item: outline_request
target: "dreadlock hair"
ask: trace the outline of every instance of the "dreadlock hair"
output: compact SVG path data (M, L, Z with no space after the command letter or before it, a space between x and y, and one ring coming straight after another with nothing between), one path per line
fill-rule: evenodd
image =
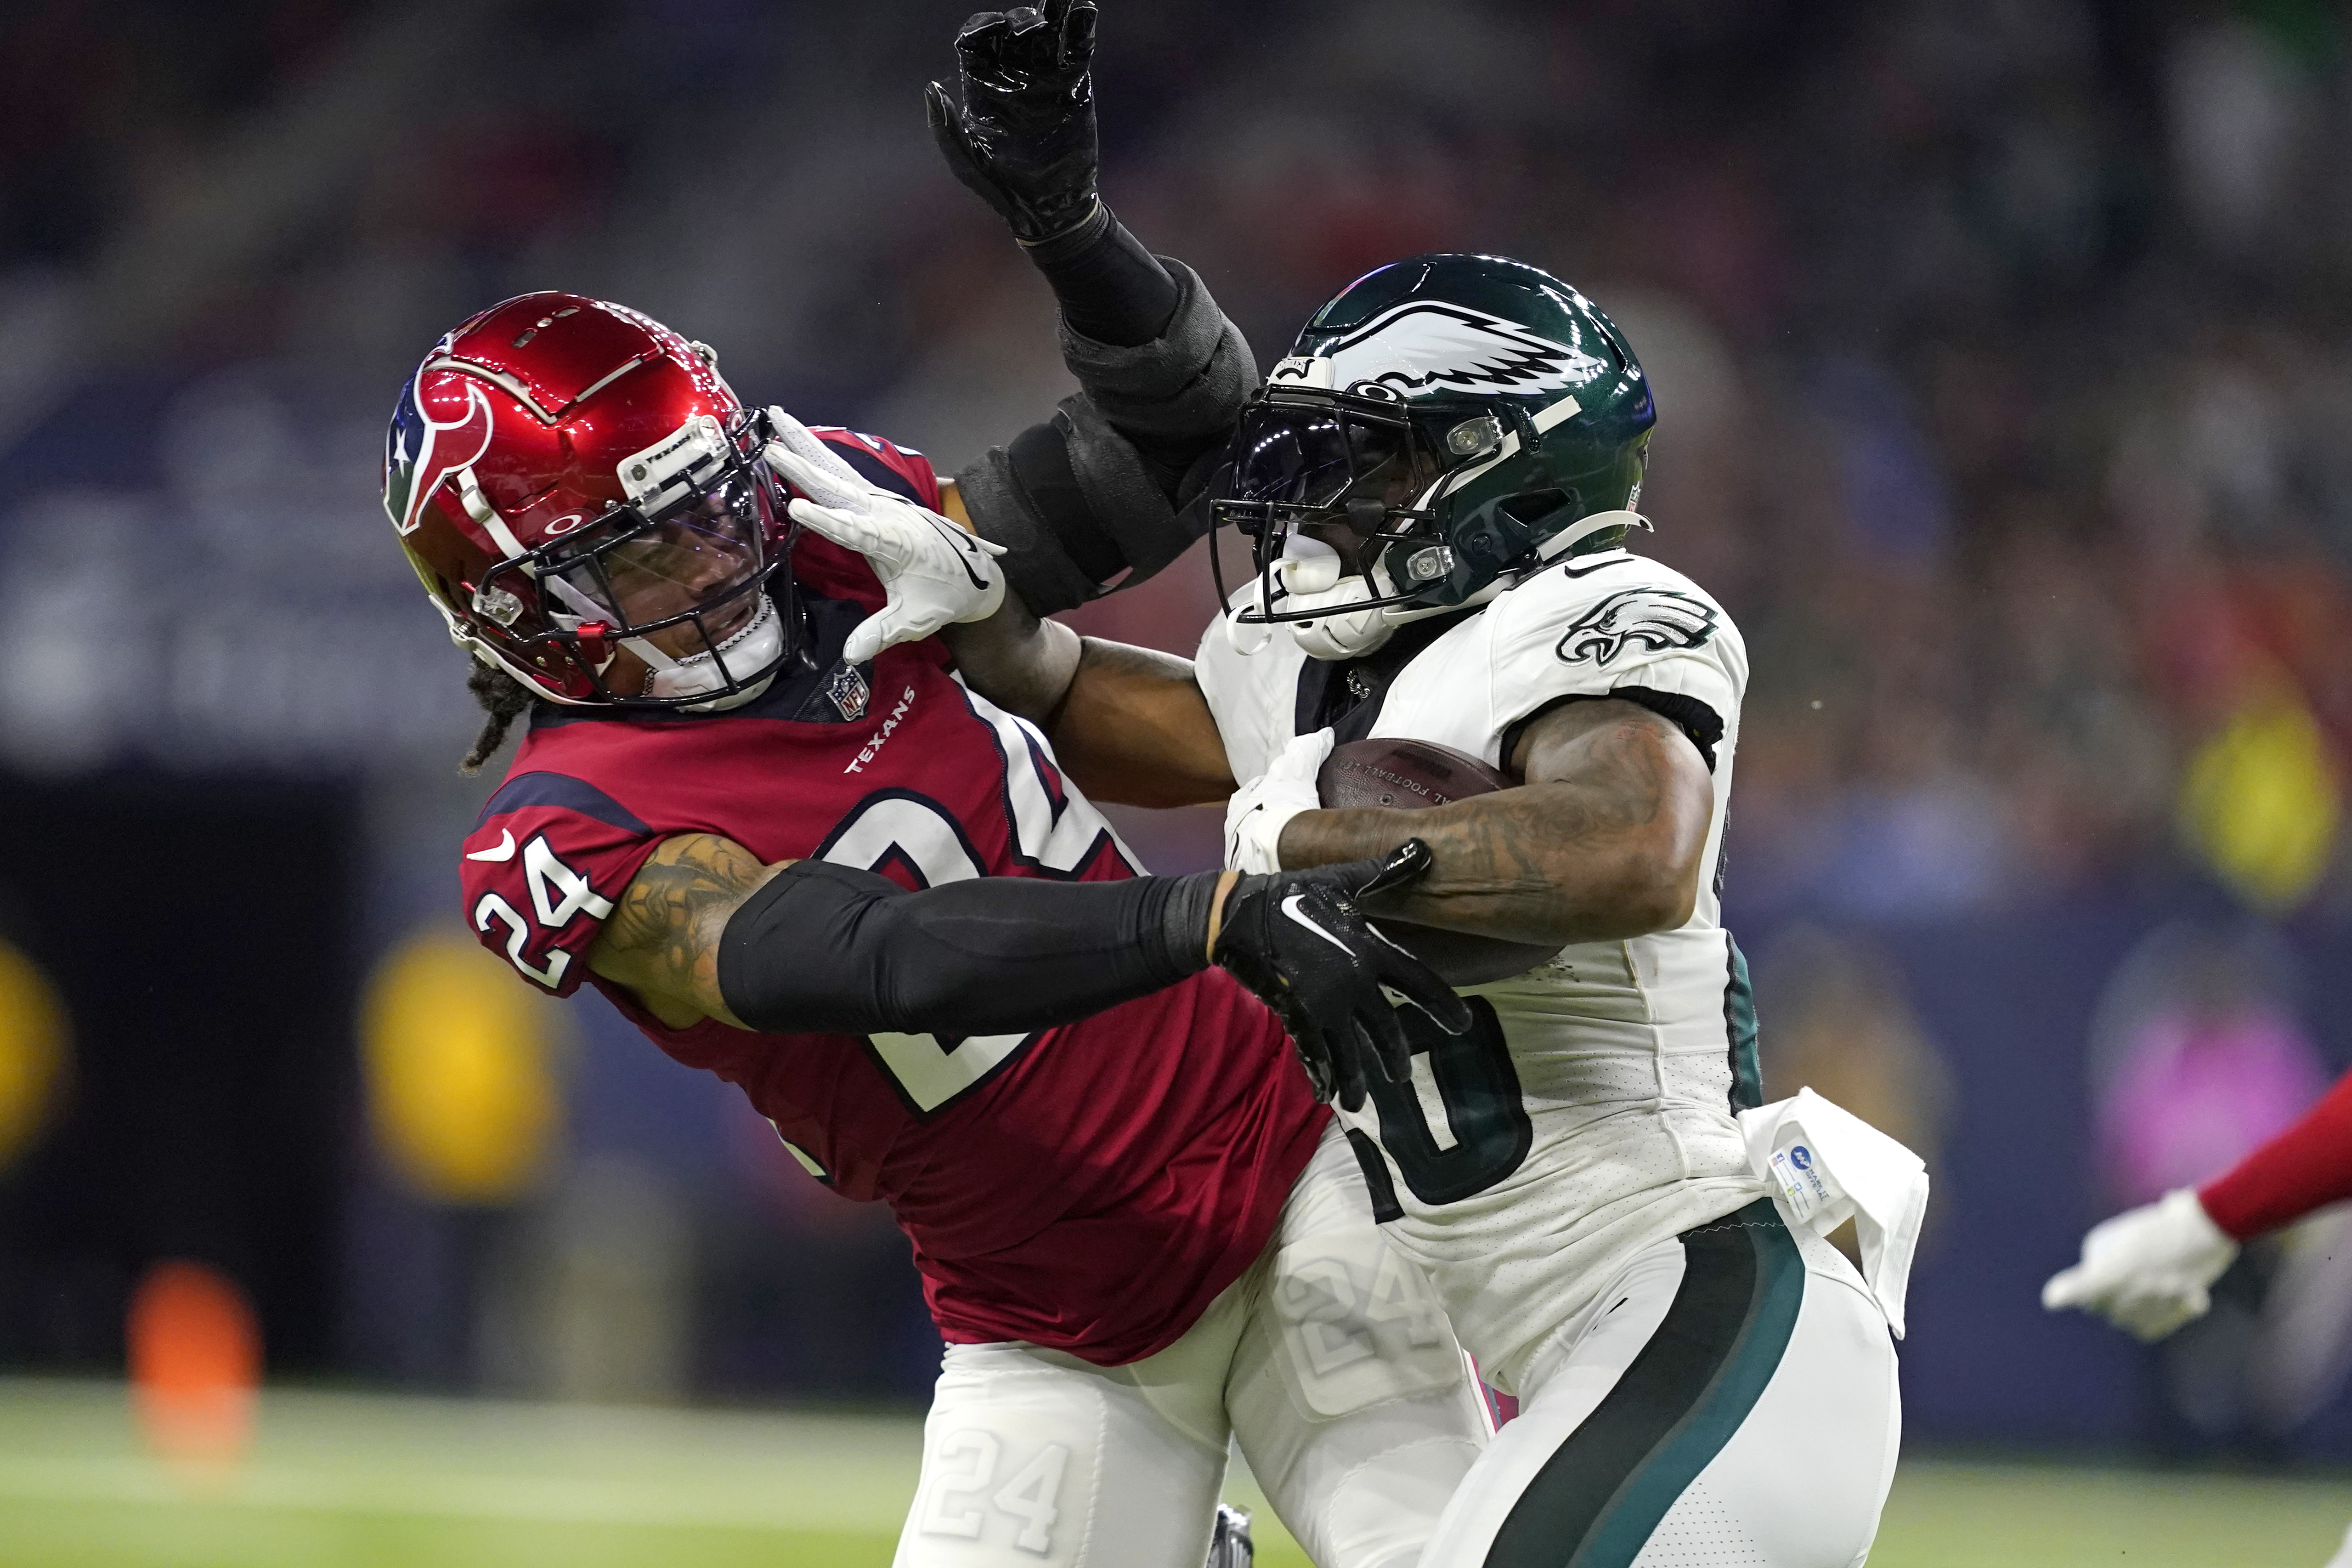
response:
M514 721L528 712L535 700L534 693L502 669L477 658L471 658L466 687L488 716L458 769L461 774L473 775L501 748Z

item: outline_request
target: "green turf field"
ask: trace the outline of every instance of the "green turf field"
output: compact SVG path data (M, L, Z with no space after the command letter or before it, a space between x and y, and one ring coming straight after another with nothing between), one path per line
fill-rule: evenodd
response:
M236 1475L199 1484L145 1458L132 1438L121 1388L102 1384L0 1380L0 1568L585 1568L639 1563L679 1568L884 1568L913 1482L919 1429L908 1418L593 1409L291 1392L268 1396L256 1452ZM1920 1461L1906 1464L1887 1511L1874 1568L2057 1568L2086 1563L2184 1568L2320 1568L2352 1520L2352 1480L2273 1480L2039 1465ZM1305 1560L1269 1516L1260 1512L1260 1561L1269 1568L1299 1568ZM1245 1476L1232 1489L1252 1501Z

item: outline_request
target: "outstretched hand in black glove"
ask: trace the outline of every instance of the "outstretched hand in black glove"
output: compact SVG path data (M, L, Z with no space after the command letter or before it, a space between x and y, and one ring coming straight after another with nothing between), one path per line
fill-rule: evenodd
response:
M940 83L931 82L926 89L927 112L933 132L956 177L1004 216L1020 240L1032 246L1066 233L1094 216L1097 193L1098 149L1090 68L1097 11L1090 0L1046 0L1043 5L972 15L956 38L962 101L960 112Z
M1297 1047L1318 1100L1337 1100L1349 1111L1360 1108L1367 1097L1367 1060L1390 1082L1402 1082L1409 1077L1411 1050L1404 1030L1381 988L1395 990L1449 1033L1461 1034L1472 1022L1468 1005L1407 951L1379 933L1360 913L1361 900L1408 883L1426 872L1432 860L1427 845L1413 838L1386 857L1265 875L1243 875L1226 896L1211 956L1277 1012Z

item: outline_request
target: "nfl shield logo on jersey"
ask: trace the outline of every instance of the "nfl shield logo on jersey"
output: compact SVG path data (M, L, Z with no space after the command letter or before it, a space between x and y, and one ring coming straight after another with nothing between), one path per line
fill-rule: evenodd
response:
M825 694L844 720L853 721L862 719L866 713L870 699L870 688L857 668L845 663L837 667L825 682Z

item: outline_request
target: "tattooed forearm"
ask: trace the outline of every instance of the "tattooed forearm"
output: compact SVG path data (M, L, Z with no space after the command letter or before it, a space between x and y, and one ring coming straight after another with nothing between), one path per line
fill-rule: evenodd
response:
M631 987L663 1021L679 1024L705 1016L729 1019L718 984L717 959L720 936L744 897L765 881L773 869L740 845L715 835L687 835L665 840L632 879L588 958L595 972Z
M1664 721L1627 703L1583 703L1541 721L1524 752L1529 784L1428 810L1360 809L1303 813L1286 826L1279 847L1285 866L1308 866L1380 854L1415 836L1431 845L1435 865L1428 877L1382 905L1387 913L1415 922L1532 942L1555 943L1614 939L1678 926L1689 918L1713 801L1711 780L1691 744Z

